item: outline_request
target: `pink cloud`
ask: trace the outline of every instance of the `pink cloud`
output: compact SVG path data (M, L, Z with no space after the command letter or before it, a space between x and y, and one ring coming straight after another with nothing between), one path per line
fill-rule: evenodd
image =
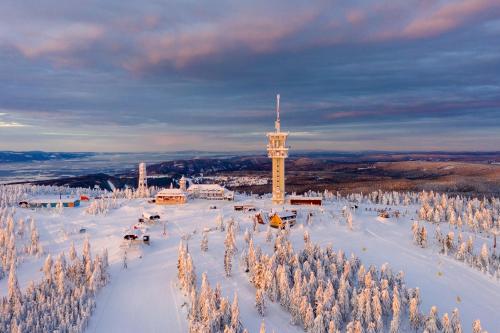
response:
M290 6L285 3L270 4L262 2L234 5L227 11L212 11L202 6L188 6L176 9L180 12L159 14L149 7L138 13L128 12L123 15L114 15L100 23L84 22L69 24L65 21L55 22L41 22L19 29L18 34L9 32L12 25L4 24L6 28L2 30L0 25L0 40L7 41L28 58L44 57L61 66L85 64L85 61L102 61L120 65L127 70L139 74L158 65L164 65L179 69L217 59L229 58L241 53L246 55L265 54L276 52L291 52L310 48L356 43L372 43L405 39L430 38L491 17L500 11L500 0L402 0L355 3L340 0L333 2L320 1L303 6Z
M377 112L371 111L338 111L340 112L336 112L328 114L327 114L325 118L330 120L348 118L363 116L374 114Z
M353 9L348 12L346 16L348 22L354 25L360 24L362 22L366 19L366 16L364 12L358 9Z
M99 39L103 35L104 30L101 26L86 24L77 24L59 29L56 32L34 33L34 37L27 41L16 43L16 46L25 57L32 58L48 55L64 54L80 48Z
M469 21L475 20L484 15L492 14L496 10L500 9L500 1L496 0L462 0L445 4L437 9L436 11L413 20L403 30L402 35L411 38L417 38L430 37L438 35L454 29Z
M204 58L241 50L250 51L257 54L271 52L280 49L283 40L299 31L314 19L316 12L305 10L299 14L294 14L278 20L274 17L243 15L226 19L220 22L209 23L187 27L183 30L169 31L160 34L144 36L140 41L144 52L130 61L125 62L125 68L137 71L162 62L171 63L178 69Z

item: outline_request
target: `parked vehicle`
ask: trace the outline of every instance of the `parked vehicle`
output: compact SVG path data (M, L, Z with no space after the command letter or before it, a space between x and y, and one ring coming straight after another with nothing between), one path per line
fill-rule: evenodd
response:
M143 213L143 217L146 221L147 220L151 221L158 220L160 219L160 215L156 214L153 214L146 212Z
M256 207L252 205L235 205L234 208L235 211L242 211L246 212L257 211Z

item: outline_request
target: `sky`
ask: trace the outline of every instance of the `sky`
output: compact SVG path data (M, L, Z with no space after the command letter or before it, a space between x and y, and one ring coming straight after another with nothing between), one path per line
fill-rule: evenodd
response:
M275 114L275 95L281 93L281 129L288 131L290 149L350 151L375 150L421 150L480 151L500 150L500 0L399 0L375 1L340 0L212 1L172 0L132 1L128 0L22 0L2 0L0 4L0 150L91 151L176 151L181 150L242 151L265 150L266 133L273 130Z

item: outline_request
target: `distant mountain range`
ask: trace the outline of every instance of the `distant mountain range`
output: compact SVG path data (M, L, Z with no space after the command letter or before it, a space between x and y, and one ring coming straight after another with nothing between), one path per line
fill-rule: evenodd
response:
M424 152L408 153L370 152L360 153L317 152L294 152L286 162L287 192L302 193L307 190L324 191L325 189L347 193L358 192L366 193L380 189L384 190L411 191L431 190L475 196L479 195L496 196L500 195L500 152L474 153ZM271 162L264 154L247 156L231 156L203 157L174 159L169 161L148 164L149 185L164 187L177 182L182 175L195 178L200 177L210 177L224 184L224 177L242 178L247 177L270 178ZM129 187L137 187L137 170L134 163L134 168L112 173L97 172L80 176L34 181L30 183L76 187L91 187L98 186L105 189ZM231 189L262 194L271 192L270 184L255 185L242 183Z
M448 152L444 151L428 152L411 152L368 151L354 152L320 151L299 150L290 152L292 156L316 158L324 158L347 162L388 161L418 160L439 161L454 161L499 162L500 152ZM208 157L217 158L241 156L258 156L260 152L218 152L198 151L193 150L187 151L143 153L103 152L105 153L89 152L56 152L34 151L0 151L0 163L9 163L75 159L80 159L99 156L133 155L144 156L158 156L162 155L169 156L174 156L180 158L199 158Z
M33 151L18 152L14 151L0 151L0 163L5 163L28 162L37 161L60 160L91 157L95 155L95 153L87 152L78 153L76 152L55 152Z

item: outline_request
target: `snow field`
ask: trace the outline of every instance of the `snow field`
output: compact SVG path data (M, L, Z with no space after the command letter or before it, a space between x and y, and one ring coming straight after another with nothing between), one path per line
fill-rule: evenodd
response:
M251 215L233 211L234 202L218 202L195 200L181 206L154 206L141 199L118 199L118 208L110 210L106 215L90 215L85 212L85 206L78 208L66 208L60 213L50 210L36 210L16 209L15 219L33 217L37 223L44 252L54 256L63 251L67 254L73 241L77 249L81 249L85 237L90 238L93 254L108 248L111 282L98 294L96 307L87 332L187 332L187 299L177 287L177 251L181 238L186 239L197 272L197 282L201 283L201 273L206 272L213 289L217 282L221 284L223 295L232 301L234 292L238 293L241 322L251 332L258 332L263 319L268 332L303 332L302 327L290 325L290 314L282 310L279 304L268 301L265 318L260 317L255 308L255 290L240 267L240 255L245 246L243 235L246 228L252 229ZM309 231L312 242L325 246L332 243L335 251L342 249L348 257L354 251L367 269L372 263L378 267L388 261L394 273L403 270L408 288L420 287L422 302L419 310L428 315L431 305L437 305L440 317L457 307L460 311L464 331L470 331L473 320L480 318L483 328L491 332L500 332L500 320L497 314L500 307L500 285L498 281L450 257L439 254L435 247L421 248L414 245L411 233L411 218L416 218L417 205L398 207L401 212L408 210L408 215L384 220L377 217L376 212L364 210L368 205L363 204L353 213L353 230L349 230L341 213L344 201L332 201L325 204L322 213L318 208L300 207L298 223L291 228L290 239L296 251L304 247L303 235L305 230ZM151 244L127 249L127 269L123 268L122 232L135 223L143 211L159 212L162 222L150 228ZM214 230L208 232L208 251L204 252L199 248L204 228L214 229L219 213L227 221L233 217L240 229L236 234L236 246L239 250L233 259L232 275L225 277L223 260L225 232ZM42 276L41 269L44 257L26 260L17 270L21 288L25 288L30 280L39 280ZM254 234L254 244L270 255L274 244L265 242L266 226L259 225L260 232ZM270 200L240 197L239 200L266 210L271 209ZM306 225L305 215L311 208L315 212L311 225ZM6 295L7 279L1 279L0 284L0 295ZM167 237L163 236L163 222L166 222ZM84 235L77 231L82 227L87 228ZM372 209L386 207L379 205L369 205ZM219 209L208 209L215 204Z

